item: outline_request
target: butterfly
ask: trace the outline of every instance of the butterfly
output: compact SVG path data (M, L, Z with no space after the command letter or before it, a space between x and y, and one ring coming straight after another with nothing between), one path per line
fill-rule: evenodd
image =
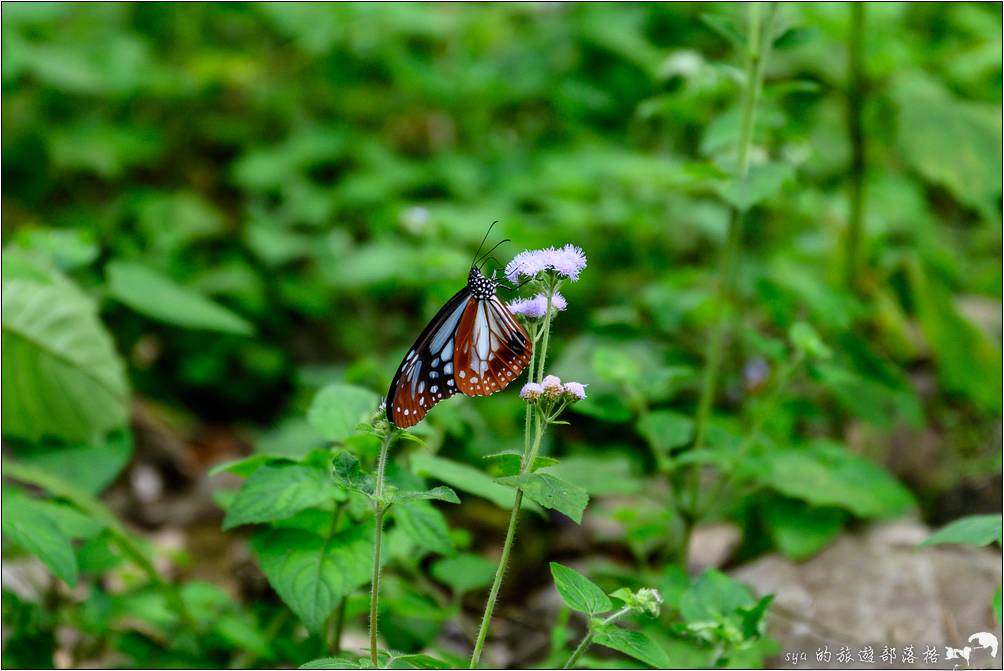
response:
M435 404L460 392L469 396L486 396L501 391L521 374L531 358L533 345L526 331L495 293L500 282L484 275L478 265L479 248L469 272L467 284L444 305L421 333L402 361L391 383L386 400L386 414L389 421L400 429L416 425Z

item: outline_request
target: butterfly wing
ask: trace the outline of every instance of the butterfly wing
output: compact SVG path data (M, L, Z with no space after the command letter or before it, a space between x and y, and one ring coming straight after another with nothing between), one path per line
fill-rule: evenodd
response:
M485 300L469 299L457 327L454 361L456 386L465 394L472 396L486 396L500 391L517 378L529 362L532 352L532 343L528 335L509 310L495 295Z
M440 310L421 333L401 363L391 384L386 400L386 414L389 421L402 429L417 424L436 403L453 395L458 391L454 376L454 351L458 326L470 301L470 292L466 286L456 293Z

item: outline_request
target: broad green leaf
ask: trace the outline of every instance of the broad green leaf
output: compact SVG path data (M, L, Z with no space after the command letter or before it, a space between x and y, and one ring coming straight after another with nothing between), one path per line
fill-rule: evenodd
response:
M515 491L496 482L482 471L458 462L426 454L416 454L411 457L411 467L415 474L440 480L459 490L490 500L500 507L511 509L515 499ZM535 504L528 505L524 501L524 507L540 510Z
M704 622L719 622L734 615L738 609L753 607L756 602L748 588L724 574L712 569L701 575L681 598L679 607L681 615L687 623L692 624Z
M962 202L989 215L994 200L1001 194L1000 176L1002 163L1000 114L991 107L982 108L975 104L959 100L940 87L914 77L901 79L892 89L894 99L899 106L897 144L900 151L909 164L929 181L945 187Z
M346 451L339 451L332 461L332 475L335 485L369 495L374 492L374 478L372 474L364 473L358 460L354 455Z
M393 506L390 513L405 533L419 546L441 554L449 554L453 552L453 546L449 533L449 528L442 513L426 501L416 500L411 502Z
M261 466L246 481L229 507L223 522L223 530L246 524L265 522L287 518L299 511L322 503L333 498L334 487L327 474L317 468L298 464Z
M672 664L665 651L643 632L621 628L615 625L607 625L597 629L594 639L595 643L618 651L658 669L670 668Z
M452 557L442 558L431 565L430 572L435 579L449 586L454 592L459 594L488 587L492 582L497 568L496 564L476 554L462 553Z
M262 454L254 454L247 457L219 464L210 469L208 473L211 477L221 473L231 473L240 477L245 478L249 477L260 468L268 464L294 463L295 459Z
M516 449L512 449L484 456L484 458L504 476L518 474L520 470L522 462L522 452ZM533 467L529 470L534 471L557 464L559 460L544 456L536 456Z
M720 196L732 206L741 211L745 211L774 195L782 189L786 183L793 179L794 171L790 165L779 163L765 163L751 166L744 179L732 179L724 183L718 190Z
M788 335L793 345L807 357L811 359L828 359L832 355L831 351L822 340L814 328L809 324L805 322L796 322L790 327Z
M254 333L253 325L242 317L195 291L178 284L172 279L140 263L121 261L114 261L107 266L108 293L115 299L139 313L157 321L182 328L212 331L241 335L250 335Z
M551 562L550 567L556 589L566 605L575 610L591 615L595 615L607 612L613 609L613 604L603 590L577 571L556 562Z
M950 523L935 532L918 546L922 548L932 545L950 543L983 546L996 542L998 545L1002 545L1002 526L1004 522L1001 515L991 515L974 515L961 518Z
M1002 351L973 325L961 315L948 292L922 270L920 262L915 260L907 265L920 326L926 340L935 354L939 379L950 390L964 394L993 412L1000 412L1002 393Z
M281 529L264 531L254 536L253 547L266 577L283 600L304 623L311 632L318 632L336 607L340 599L369 582L373 548L373 526L370 522L348 528L328 538L297 529Z
M812 506L802 501L779 497L772 497L763 503L762 509L765 523L773 541L782 554L791 559L800 560L808 558L823 548L838 536L843 526L844 515L839 508Z
M359 669L363 668L359 663L349 658L337 657L329 657L312 660L300 666L299 669Z
M2 533L27 551L35 555L59 578L72 587L76 583L78 568L70 537L61 529L60 525L46 508L36 505L32 499L23 495L10 495L5 492L2 504Z
M508 486L521 488L526 497L546 508L557 510L570 518L577 523L581 523L582 515L589 501L589 497L584 488L572 484L546 473L527 473L519 475L500 478L496 481Z
M395 503L405 503L417 500L437 500L455 504L459 504L460 500L451 488L443 486L439 486L425 491L398 490L393 493L392 501Z
M68 284L41 284L37 282L5 278L2 282L2 413L4 434L34 440L50 435L70 441L84 441L125 425L130 410L130 395L122 363L115 351L112 340L99 321L93 304Z
M662 453L667 453L676 448L689 444L693 437L693 431L694 423L692 418L677 412L666 410L655 410L644 415L637 421L637 429L640 434L645 437L655 450Z
M131 459L133 452L133 440L131 431L127 429L120 429L84 442L61 443L50 445L25 445L14 450L20 462L54 472L73 474L74 482L82 488L93 494L98 494L114 481Z
M604 496L637 493L643 485L633 472L630 460L622 456L608 455L610 456L575 456L562 459L560 463L544 467L546 472L568 482L583 488L591 496Z
M447 669L451 668L450 664L444 661L428 655L422 654L398 654L390 658L387 668L394 669Z
M342 441L357 432L356 426L364 421L376 410L379 400L377 394L365 388L343 383L332 383L321 389L315 396L308 411L308 421L325 439L333 441Z
M1002 586L998 586L992 598L992 609L996 621L999 626L1002 622Z
M638 384L643 374L641 366L630 354L619 349L602 346L593 351L592 366L597 375L609 382L632 386Z
M819 506L833 506L846 509L860 517L889 517L902 513L916 504L910 491L880 467L850 452L840 445L826 441L818 441L799 448L780 449L766 454L759 460L759 465L755 470L756 476L761 482L786 495Z

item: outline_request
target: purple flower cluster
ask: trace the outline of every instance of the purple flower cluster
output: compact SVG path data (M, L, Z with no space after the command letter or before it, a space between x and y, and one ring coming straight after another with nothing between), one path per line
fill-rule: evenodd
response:
M547 296L542 292L531 298L511 300L507 305L513 314L520 315L533 319L544 317L547 309ZM567 301L559 292L555 292L551 300L551 308L557 311L564 311L567 307Z
M506 265L505 274L510 281L517 282L520 276L530 278L546 270L553 270L564 277L573 281L577 280L581 271L586 267L587 259L581 248L567 243L561 249L552 247L539 250L527 250L519 253Z
M564 399L573 402L586 399L585 385L577 382L568 382L563 384L557 376L548 375L539 383L530 382L524 385L520 392L520 398L529 401L535 401L541 398L546 398L551 400Z

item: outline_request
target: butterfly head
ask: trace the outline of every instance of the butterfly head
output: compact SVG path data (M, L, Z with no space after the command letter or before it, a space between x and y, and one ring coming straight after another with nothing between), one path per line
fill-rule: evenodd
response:
M492 278L486 277L476 266L472 266L469 274L467 286L474 298L480 300L487 300L496 294L498 283L494 278L494 273Z

